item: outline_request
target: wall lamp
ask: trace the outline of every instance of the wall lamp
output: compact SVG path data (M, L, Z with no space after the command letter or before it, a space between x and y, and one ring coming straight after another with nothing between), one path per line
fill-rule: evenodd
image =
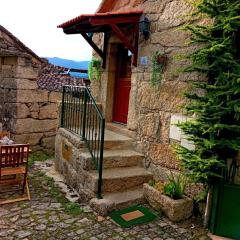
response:
M140 31L143 35L145 40L148 40L150 36L150 22L148 18L144 16L143 15L140 19L139 25L139 29Z

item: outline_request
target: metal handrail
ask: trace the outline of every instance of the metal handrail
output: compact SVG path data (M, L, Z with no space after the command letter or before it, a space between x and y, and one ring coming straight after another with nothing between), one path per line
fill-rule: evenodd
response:
M102 179L103 161L104 139L105 123L105 119L101 111L97 105L88 87L73 86L69 85L65 85L63 88L62 99L61 122L61 127L67 129L80 137L84 141L85 141L94 163L98 172L98 184L97 197L102 199Z

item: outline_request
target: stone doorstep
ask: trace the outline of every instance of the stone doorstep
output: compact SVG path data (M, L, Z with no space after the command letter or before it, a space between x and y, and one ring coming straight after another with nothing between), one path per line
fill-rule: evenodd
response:
M126 126L124 125L111 122L107 123L106 124L106 129L111 130L109 131L117 132L128 137L135 139L136 137L136 132L134 131L128 130Z
M121 192L113 193L103 193L103 199L100 199L94 198L90 200L90 207L95 211L102 216L107 216L110 211L115 210L119 210L130 206L134 204L141 204L145 203L145 198L144 200L143 194L142 187L139 187L132 189Z
M114 168L108 169L104 169L102 179L103 177L103 192L112 192L123 191L127 189L133 188L151 180L153 176L151 172L146 171L143 167L133 166L135 167ZM98 172L94 170L95 171L89 171L90 177L89 179L92 179L93 184L91 185L96 187L97 186L98 176ZM97 190L95 189L91 189L95 191Z

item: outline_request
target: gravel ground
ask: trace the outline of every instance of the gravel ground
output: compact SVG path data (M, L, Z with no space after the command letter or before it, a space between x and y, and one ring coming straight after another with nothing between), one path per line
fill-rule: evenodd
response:
M199 239L203 240L208 239L206 231L193 218L180 224L174 224L162 216L160 216L154 221L150 223L140 225L126 229L122 228L117 225L109 218L104 218L99 216L91 210L87 204L78 204L69 202L54 183L52 179L48 177L38 168L33 167L30 171L29 178L31 197L31 201L21 202L0 206L0 240L21 239L52 239L56 240L61 239L80 239L85 240L109 239L107 240L118 239L167 240L172 240Z

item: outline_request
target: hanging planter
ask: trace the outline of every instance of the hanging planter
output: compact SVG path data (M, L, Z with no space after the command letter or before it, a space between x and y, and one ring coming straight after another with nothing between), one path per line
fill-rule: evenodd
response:
M168 59L166 55L158 51L157 52L156 51L152 57L152 73L150 82L151 86L156 87L158 87L161 83L163 75L164 70L166 66L167 62Z
M95 58L91 58L93 59L89 62L88 69L88 74L89 78L91 81L95 80L99 81L101 76L101 60Z
M157 58L157 62L158 64L163 66L164 68L166 66L168 58L166 55L158 55Z

